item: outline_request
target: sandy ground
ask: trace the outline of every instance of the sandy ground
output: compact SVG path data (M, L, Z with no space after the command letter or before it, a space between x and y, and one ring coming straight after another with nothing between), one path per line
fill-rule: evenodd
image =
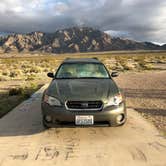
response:
M124 92L127 99L127 106L134 109L140 113L146 118L155 124L156 127L166 134L166 70L164 71L151 71L136 73L133 72L120 74L120 76L115 79L117 83L121 88Z
M20 105L0 120L0 166L6 166L15 165L19 166L48 165L66 166L71 165L84 166L90 165L103 166L107 165L120 166L166 166L166 139L161 136L156 128L135 111L131 109L128 109L128 119L127 124L121 127L81 127L59 128L46 130L42 127L41 118L41 112L40 107L41 95L44 89L44 87L34 94L31 98Z

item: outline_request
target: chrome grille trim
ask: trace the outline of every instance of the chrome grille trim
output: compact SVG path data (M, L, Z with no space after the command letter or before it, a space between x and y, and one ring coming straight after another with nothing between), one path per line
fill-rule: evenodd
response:
M81 111L79 112L84 111L86 112L87 111L101 111L103 108L103 102L101 101L67 101L66 100L65 105L66 109L72 111ZM68 102L77 102L81 104L86 104L87 103L88 104L87 108L71 108L68 106ZM95 102L98 102L98 104L101 106L96 108L94 107L92 107L92 106L94 104L95 106ZM90 109L89 104L91 104L91 106L91 107ZM94 102L94 103L92 104L92 102Z

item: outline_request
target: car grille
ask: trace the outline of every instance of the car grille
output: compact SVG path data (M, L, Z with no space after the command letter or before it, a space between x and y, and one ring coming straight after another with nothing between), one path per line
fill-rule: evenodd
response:
M68 110L79 111L85 111L83 110L90 111L101 111L103 106L103 105L102 101L67 101L66 103L66 107Z

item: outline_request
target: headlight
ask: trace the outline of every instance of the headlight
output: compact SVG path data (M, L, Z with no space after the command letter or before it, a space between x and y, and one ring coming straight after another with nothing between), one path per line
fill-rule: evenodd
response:
M115 105L116 106L120 104L123 100L123 98L121 94L117 94L119 95L116 95L109 100L106 104L106 106L110 106Z
M46 95L44 97L44 102L48 103L50 106L61 106L61 104L59 100L53 97Z

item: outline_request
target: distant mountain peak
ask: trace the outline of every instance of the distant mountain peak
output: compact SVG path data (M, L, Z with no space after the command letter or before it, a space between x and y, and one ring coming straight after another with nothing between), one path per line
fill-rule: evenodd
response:
M0 48L1 52L26 52L35 51L55 53L61 53L82 52L106 51L115 50L135 50L139 49L146 50L153 50L166 49L165 46L161 46L148 42L139 42L132 40L112 37L108 34L101 31L100 30L88 27L72 27L74 28L69 28L58 30L53 33L44 33L39 31L37 32L33 32L25 34L10 34L4 37L0 37Z

